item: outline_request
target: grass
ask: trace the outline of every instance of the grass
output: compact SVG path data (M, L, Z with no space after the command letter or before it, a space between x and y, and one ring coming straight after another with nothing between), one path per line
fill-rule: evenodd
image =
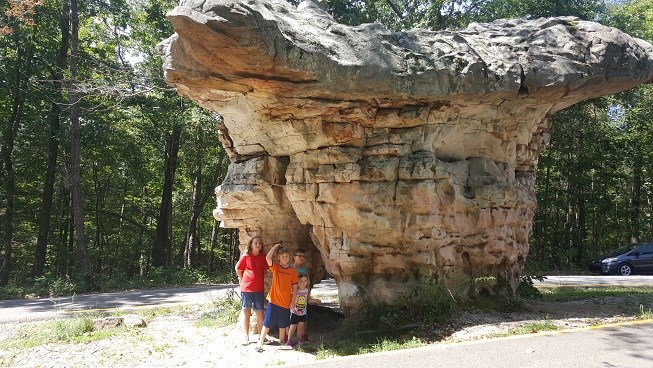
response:
M332 341L323 341L317 348L315 353L316 359L323 359L340 356L355 355L377 352L398 350L419 347L427 344L417 337L413 337L409 339L400 339L384 338L373 341L362 339L340 339Z
M598 287L574 286L565 286L561 287L540 287L539 289L543 300L552 302L607 297L623 298L624 300L635 299L643 301L646 305L646 302L653 302L653 287L633 287L611 286Z
M15 331L11 339L0 341L0 349L12 349L23 350L50 343L74 343L79 344L106 339L119 334L126 333L129 329L122 327L104 330L93 331L93 324L91 318L85 316L76 318L60 319L44 322L40 322L24 326Z
M645 308L644 305L640 304L640 315L637 317L640 319L646 320L651 319L653 319L653 310L650 308Z
M545 331L554 331L562 328L549 321L545 320L543 321L529 322L512 329L508 330L507 332L494 334L487 336L491 338L501 337L521 335L533 334Z
M195 327L200 327L217 328L235 324L237 321L241 308L241 300L235 297L228 297L213 302L210 309L204 311L195 324Z

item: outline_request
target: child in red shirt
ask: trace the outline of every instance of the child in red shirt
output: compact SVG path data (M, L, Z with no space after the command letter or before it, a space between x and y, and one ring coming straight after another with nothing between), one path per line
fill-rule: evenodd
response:
M239 281L242 298L242 307L244 316L243 323L243 328L244 336L242 344L246 346L249 342L250 319L252 308L256 314L257 332L260 334L263 322L263 315L265 298L264 293L264 281L265 271L268 267L265 255L262 252L263 243L260 237L254 237L249 241L246 254L241 257L235 266Z

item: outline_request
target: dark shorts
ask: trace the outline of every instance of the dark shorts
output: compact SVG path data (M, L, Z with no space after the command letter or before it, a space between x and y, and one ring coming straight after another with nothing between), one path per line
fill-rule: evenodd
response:
M301 322L306 322L307 316L306 314L299 316L301 315L298 315L291 313L290 320L290 325L293 325L298 324Z
M287 328L290 324L290 310L276 305L272 303L268 303L263 324L265 327L270 328L277 326L280 328Z
M264 292L241 292L242 298L242 308L247 309L251 308L256 311L263 311L264 307L265 297Z

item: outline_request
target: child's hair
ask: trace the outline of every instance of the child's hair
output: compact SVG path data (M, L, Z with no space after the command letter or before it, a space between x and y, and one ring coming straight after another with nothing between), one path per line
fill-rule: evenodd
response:
M288 248L280 247L277 251L277 255L288 254L290 254L290 252Z
M251 255L252 251L252 244L255 239L259 239L262 243L262 240L260 236L256 236L252 238L248 241L247 250L246 254Z

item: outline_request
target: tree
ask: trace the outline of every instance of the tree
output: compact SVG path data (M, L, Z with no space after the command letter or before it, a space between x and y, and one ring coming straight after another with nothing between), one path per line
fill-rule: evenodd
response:
M79 56L79 25L78 0L71 0L70 6L71 32L70 42L71 46L70 65L70 77L68 91L70 106L70 141L71 145L70 158L70 176L73 217L75 232L76 253L81 267L85 274L89 276L93 274L92 264L88 252L85 236L84 213L84 207L81 183L81 164L80 141L80 103L81 95L78 88L77 77L77 72Z
M62 10L59 17L59 31L61 36L55 64L50 72L52 97L51 105L47 120L49 125L47 171L43 183L43 191L42 202L39 219L38 235L34 255L33 276L42 276L45 271L46 253L50 230L54 189L59 148L59 141L63 98L62 93L64 74L68 64L68 52L70 32L69 16L70 8L68 1L62 0Z

